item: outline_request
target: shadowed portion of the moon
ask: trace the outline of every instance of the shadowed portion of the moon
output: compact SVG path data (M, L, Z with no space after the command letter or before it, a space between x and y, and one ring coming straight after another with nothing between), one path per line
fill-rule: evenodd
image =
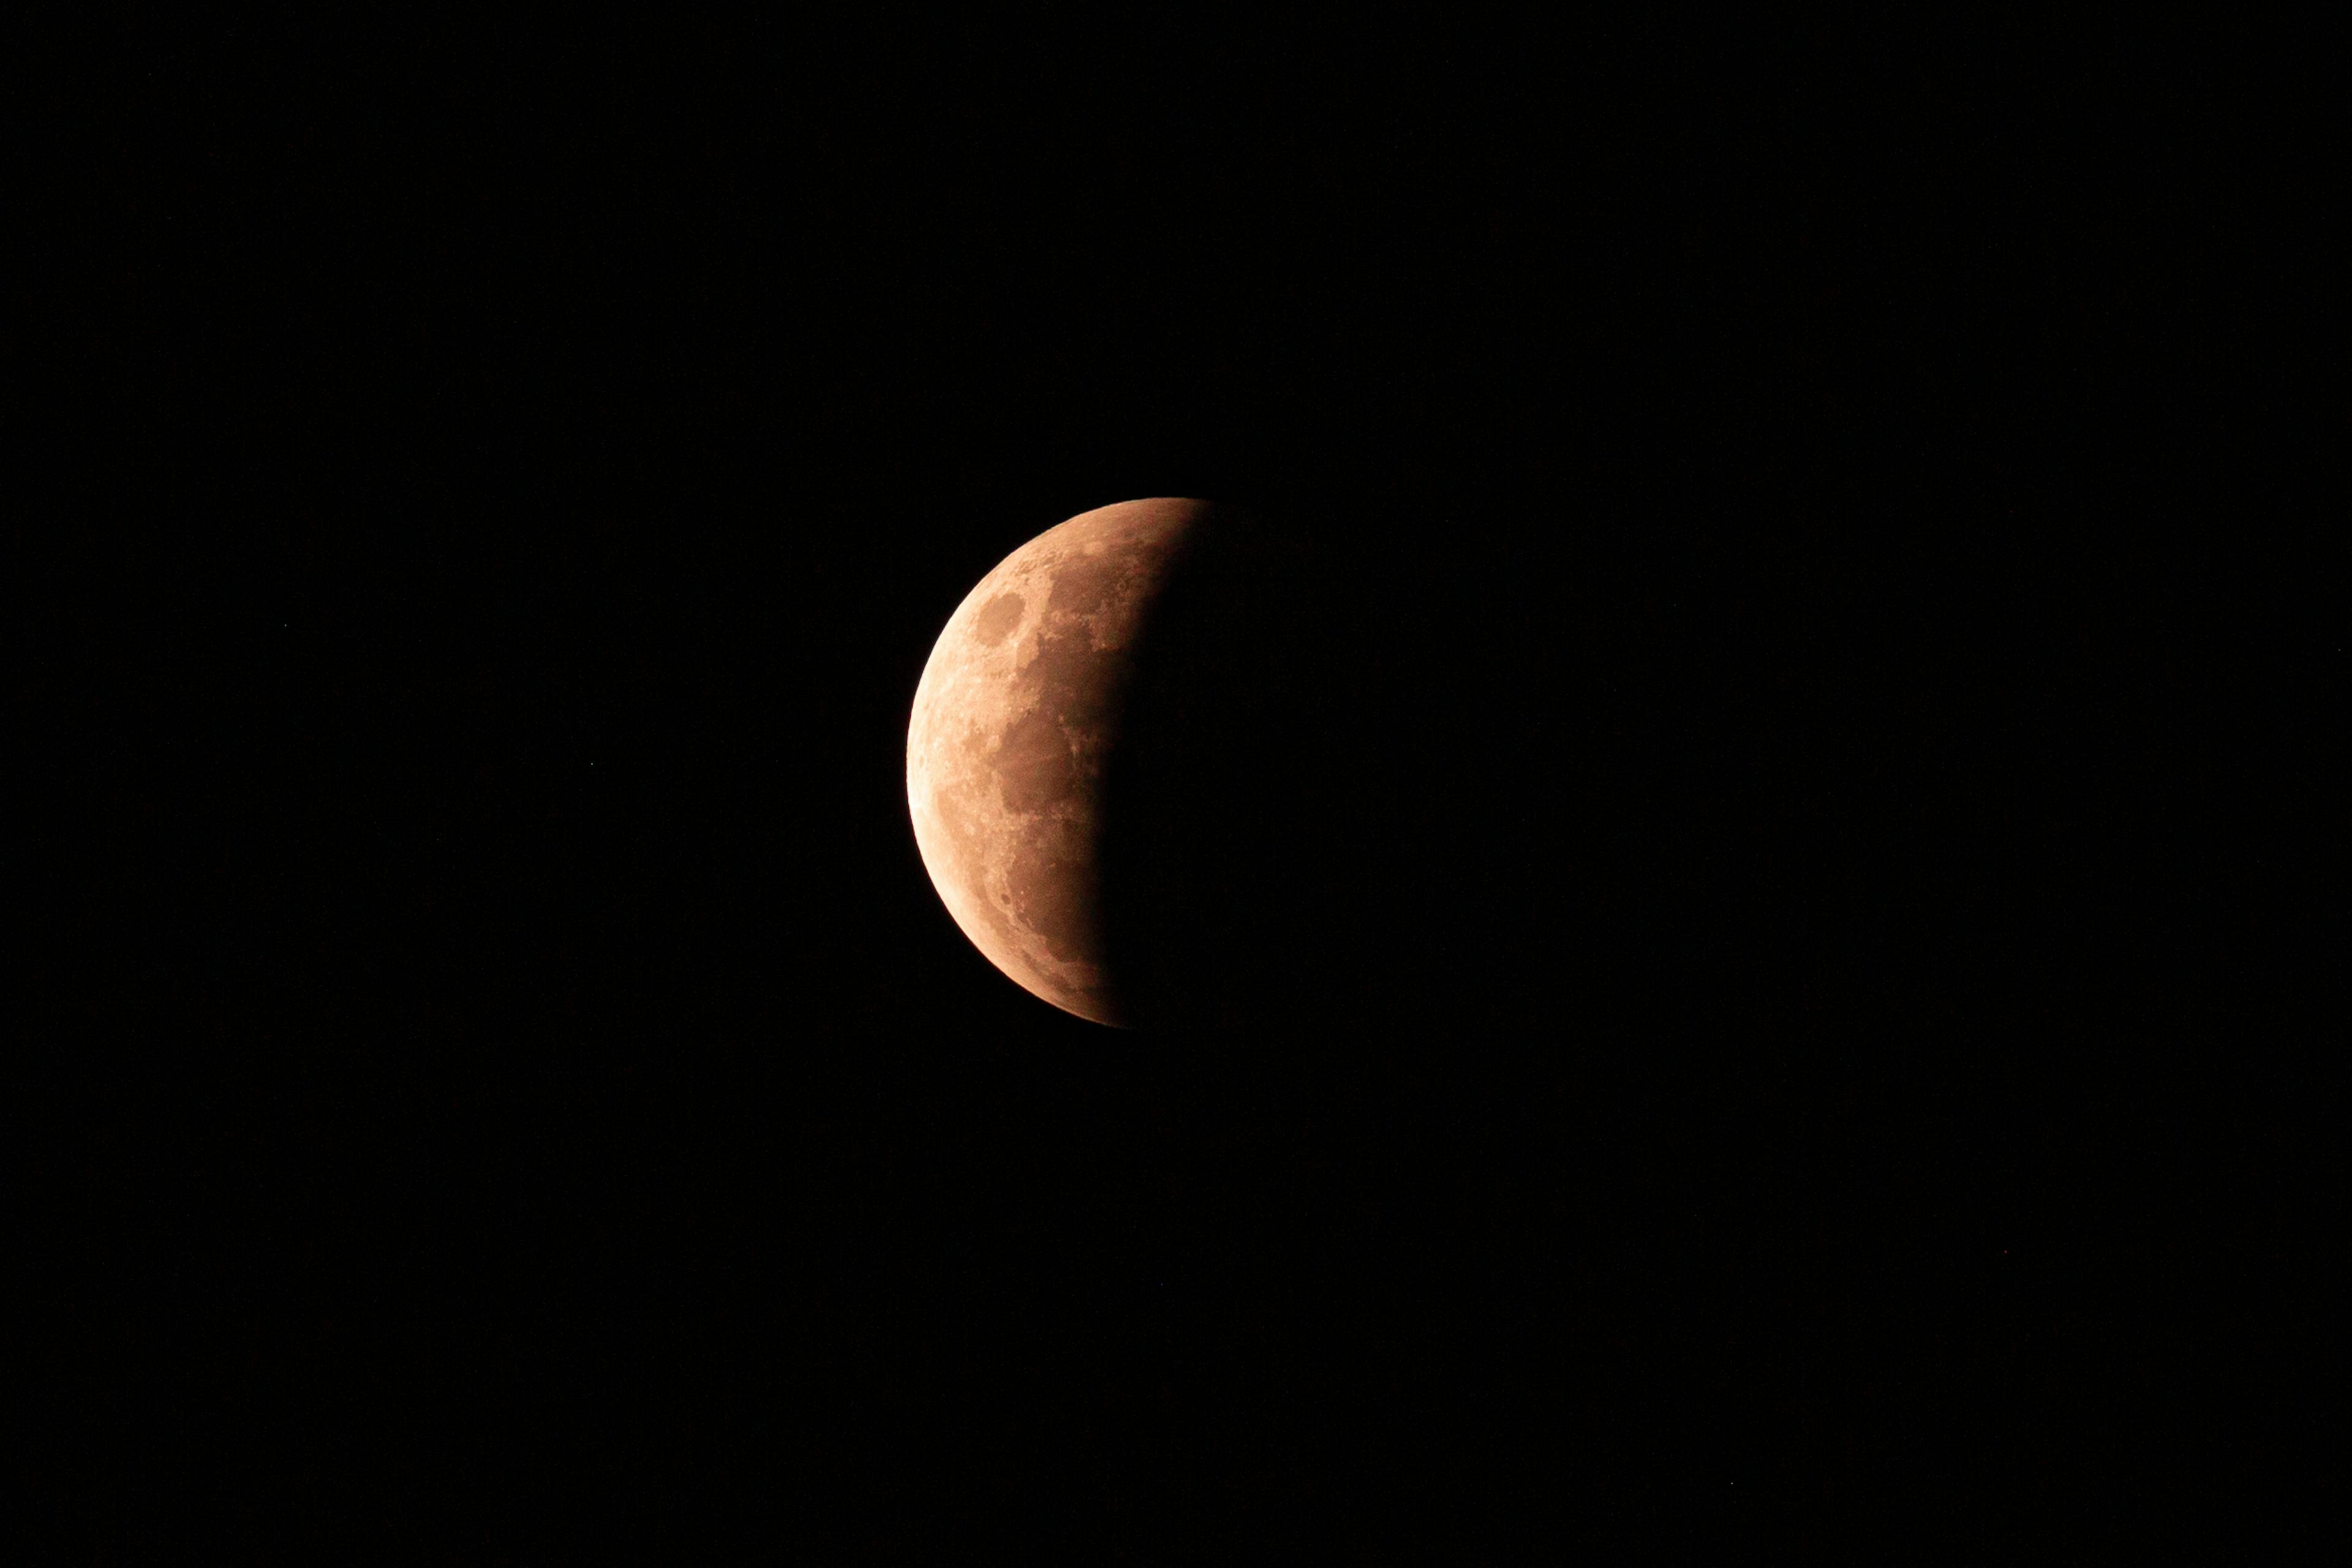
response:
M1189 531L1139 637L1119 734L1102 781L1104 947L1127 1014L1146 1027L1225 1034L1382 1021L1439 1002L1464 1016L1501 1000L1489 922L1509 903L1488 881L1510 831L1456 763L1475 754L1507 771L1509 737L1468 733L1471 713L1493 714L1490 692L1466 702L1466 684L1496 679L1475 636L1475 612L1454 601L1443 573L1419 577L1411 560L1376 559L1287 521L1223 509Z

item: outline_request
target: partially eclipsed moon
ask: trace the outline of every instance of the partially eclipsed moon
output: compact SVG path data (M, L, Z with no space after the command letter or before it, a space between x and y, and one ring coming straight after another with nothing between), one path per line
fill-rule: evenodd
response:
M1101 779L1133 668L1133 645L1186 530L1211 509L1200 500L1160 499L1121 503L1080 514L1022 546L982 579L952 615L929 658L916 694L908 734L907 780L913 827L927 870L959 927L998 968L1034 994L1082 1018L1125 1026L1103 948Z

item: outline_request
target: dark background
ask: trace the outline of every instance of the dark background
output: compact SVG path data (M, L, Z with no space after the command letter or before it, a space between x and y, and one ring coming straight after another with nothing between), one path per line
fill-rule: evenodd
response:
M2088 1541L2212 1500L2285 1521L2343 1487L2332 1068L2343 1026L2334 752L2343 716L2341 258L2323 254L2325 105L2240 37L2183 29L1704 30L1589 16L1541 37L1375 9L1344 29L1142 24L1034 5L956 24L578 16L506 31L254 7L235 21L126 11L37 64L26 146L47 201L10 236L26 500L8 526L35 595L12 673L31 795L11 851L28 895L25 1292L49 1326L23 1344L44 1401L10 1530L61 1563L214 1561L289 1546L319 1560L919 1562L1004 1527L1027 1554L1126 1562L1511 1555L1506 1541L1900 1542L1906 1562ZM1242 934L1192 1032L1114 1034L1037 1004L979 958L928 887L904 814L903 725L930 640L970 585L1022 541L1087 507L1172 493L1249 507L1316 587L1265 641L1267 677L1203 685L1242 715L1200 772L1201 896Z

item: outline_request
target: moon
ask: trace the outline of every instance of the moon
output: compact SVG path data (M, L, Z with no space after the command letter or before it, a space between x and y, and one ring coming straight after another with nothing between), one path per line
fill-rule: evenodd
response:
M1115 1027L1131 1026L1106 952L1103 781L1134 673L1136 643L1187 535L1214 508L1201 500L1164 498L1124 502L1076 515L1020 547L985 576L953 612L932 650L916 691L908 736L907 788L916 842L935 888L961 930L997 968L1036 996L1075 1016Z

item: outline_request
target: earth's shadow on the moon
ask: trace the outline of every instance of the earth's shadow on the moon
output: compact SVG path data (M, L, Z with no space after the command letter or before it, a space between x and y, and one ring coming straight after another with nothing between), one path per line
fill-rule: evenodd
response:
M1195 524L1143 625L1103 786L1102 857L1107 967L1121 990L1121 1016L1145 1030L1228 1036L1376 1026L1438 1005L1472 1010L1498 994L1487 982L1492 917L1508 903L1489 883L1508 826L1481 806L1470 756L1507 771L1508 744L1475 731L1486 705L1464 700L1478 660L1439 576L1415 581L1408 563L1376 559L1295 523L1221 506Z

